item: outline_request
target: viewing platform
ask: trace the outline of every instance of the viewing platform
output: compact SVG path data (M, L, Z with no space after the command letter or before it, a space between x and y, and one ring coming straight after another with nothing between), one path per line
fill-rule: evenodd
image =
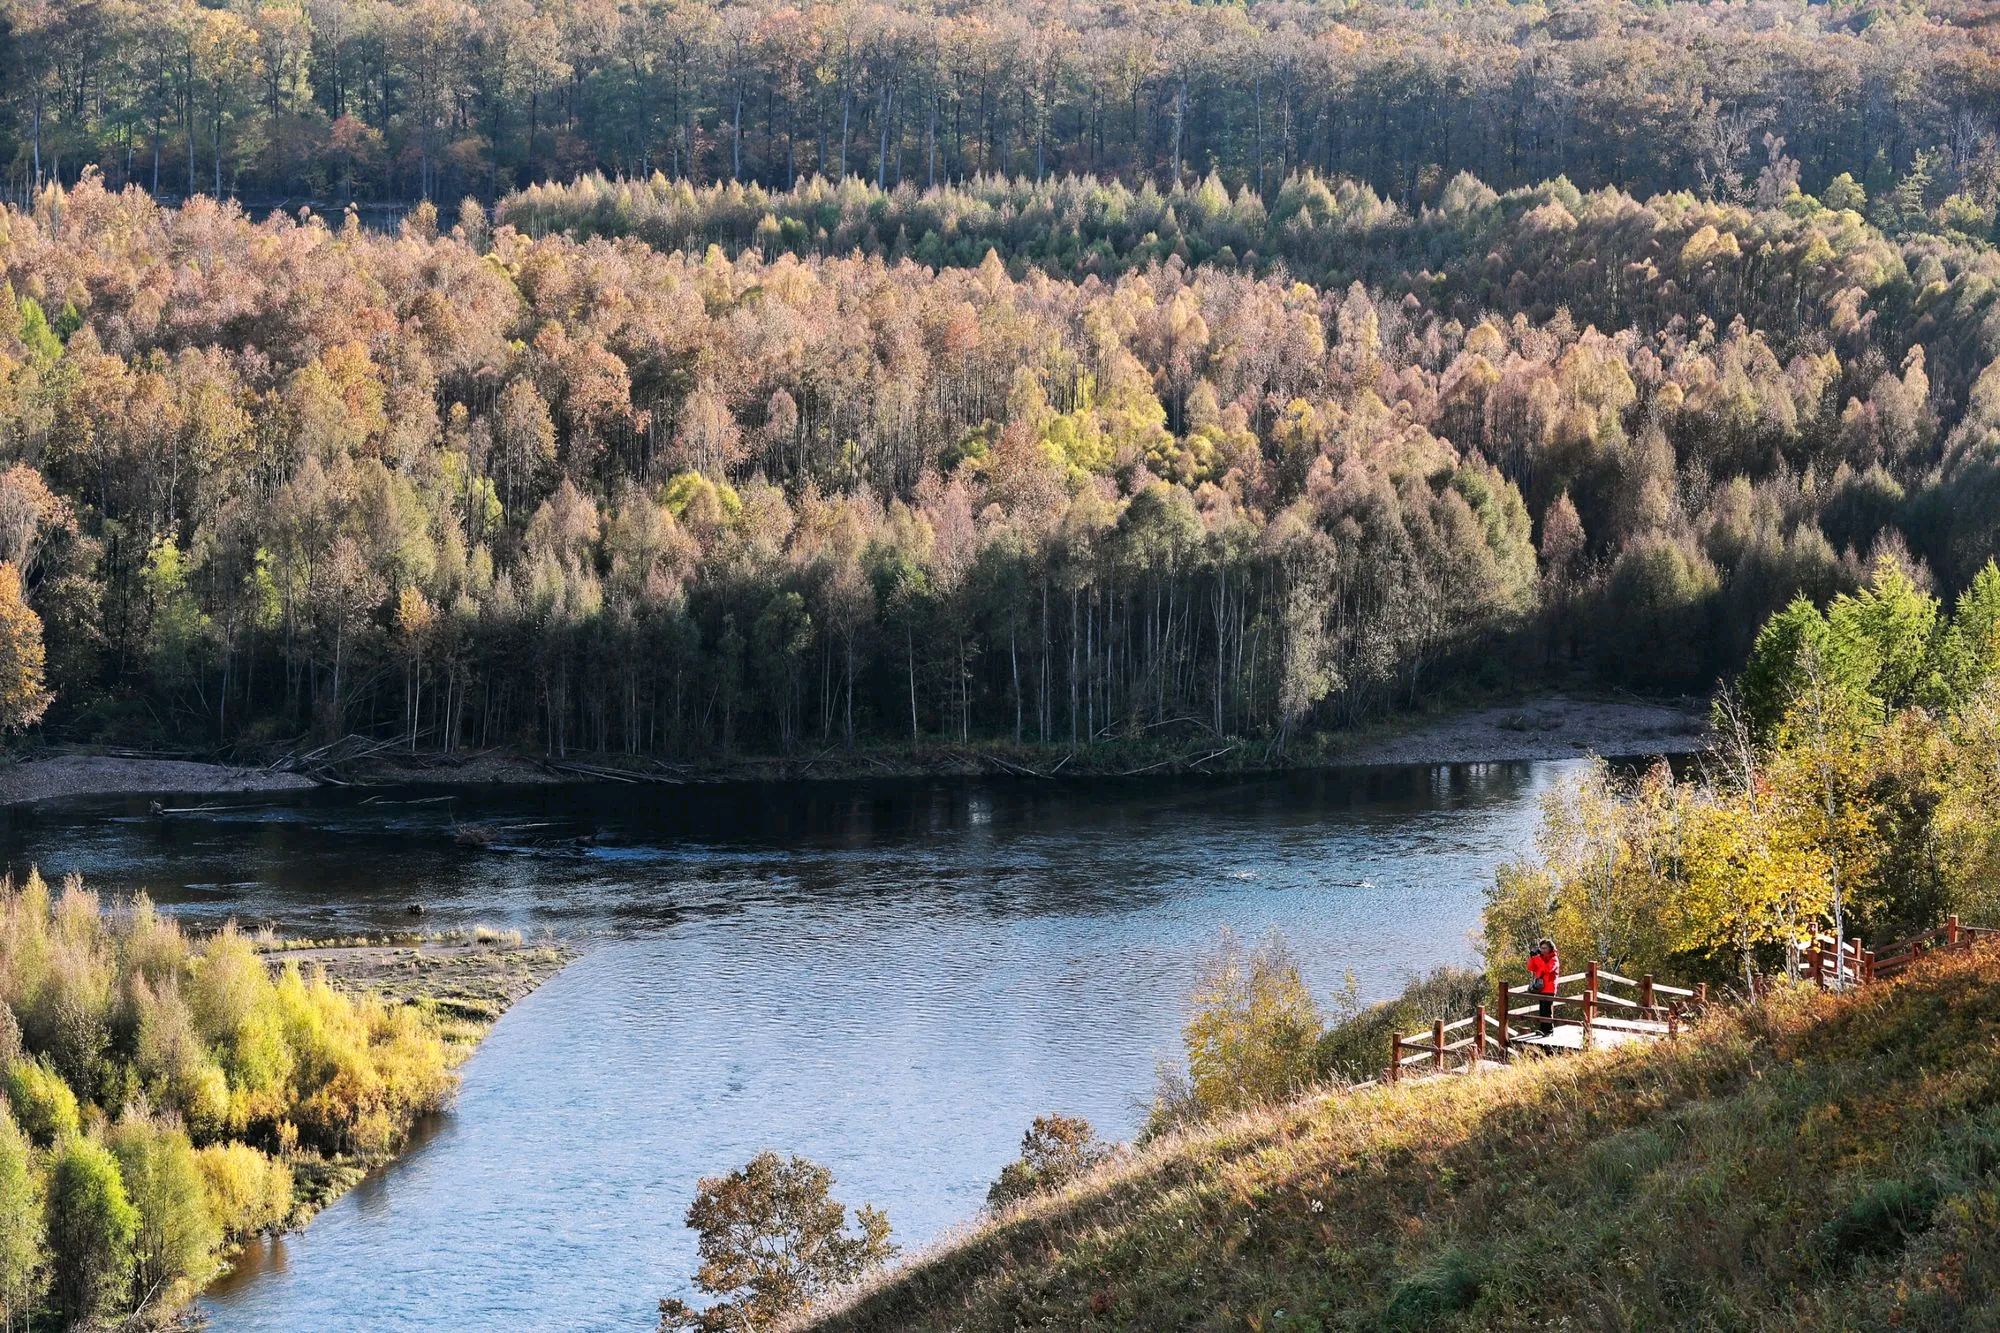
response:
M1560 976L1551 995L1526 986L1498 985L1493 1005L1477 1005L1471 1015L1452 1022L1436 1021L1428 1032L1392 1036L1389 1063L1382 1080L1386 1083L1489 1070L1527 1053L1573 1053L1674 1037L1708 1006L1708 985L1683 988L1659 982L1650 974L1630 979L1593 962L1580 972ZM1843 990L1890 980L1929 953L1968 948L1983 941L2000 940L2000 928L1963 925L1953 914L1940 926L1874 951L1857 939L1841 940L1825 933L1788 952L1787 975L1825 990ZM1758 993L1768 981L1759 977Z
M1478 1005L1470 1016L1452 1022L1436 1021L1429 1032L1393 1036L1385 1082L1452 1073L1479 1072L1527 1053L1575 1052L1670 1038L1707 1005L1707 987L1682 988L1659 982L1650 974L1634 979L1614 973L1593 962L1582 971L1558 977L1554 994L1499 983L1493 1005Z

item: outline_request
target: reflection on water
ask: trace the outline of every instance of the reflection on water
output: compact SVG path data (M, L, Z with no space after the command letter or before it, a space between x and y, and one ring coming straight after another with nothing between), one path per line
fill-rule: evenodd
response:
M13 812L0 821L0 847L12 865L83 871L103 890L145 888L186 918L264 922L323 934L408 925L417 902L426 928L478 921L585 937L582 958L504 1018L465 1069L462 1096L409 1153L295 1235L259 1248L204 1303L218 1330L649 1327L660 1295L686 1295L695 1252L681 1218L700 1175L735 1166L766 1146L807 1154L834 1168L842 1198L886 1206L901 1242L920 1243L972 1214L1034 1114L1083 1113L1114 1136L1136 1130L1158 1058L1174 1056L1193 960L1225 926L1247 937L1282 930L1322 993L1351 973L1371 999L1436 963L1470 961L1480 899L1495 864L1528 846L1538 796L1562 767L1545 763L1071 786L1040 782L926 781L756 787L543 789L466 797L451 805L362 805L348 792L155 820L142 800ZM581 853L507 855L461 849L449 836L455 820L550 824L535 836L593 836Z

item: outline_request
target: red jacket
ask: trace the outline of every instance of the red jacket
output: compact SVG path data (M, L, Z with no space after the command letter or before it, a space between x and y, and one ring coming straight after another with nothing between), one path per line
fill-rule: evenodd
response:
M1535 988L1539 993L1552 994L1557 990L1557 979L1560 974L1560 963L1558 954L1545 955L1536 953L1529 956L1528 965Z

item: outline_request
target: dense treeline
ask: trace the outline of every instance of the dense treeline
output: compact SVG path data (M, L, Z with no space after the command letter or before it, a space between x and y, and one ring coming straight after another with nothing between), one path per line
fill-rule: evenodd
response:
M331 1156L376 1160L399 1143L417 1117L441 1106L454 1086L450 1051L418 1011L345 996L292 964L274 976L252 943L231 928L194 942L143 898L106 907L73 878L56 894L33 873L24 884L0 883L0 1324L14 1328L147 1327L175 1313L219 1270L229 1247L246 1236L287 1225Z
M1449 181L1435 204L1412 213L1386 202L1367 185L1306 175L1285 180L1268 201L1246 189L1230 193L1217 178L1169 190L1073 177L1041 182L992 178L924 191L810 180L787 192L727 184L703 188L657 176L642 182L589 177L566 186L538 186L503 198L495 216L533 235L635 236L659 248L698 251L713 243L729 254L876 255L939 267L972 267L995 252L1017 276L1032 268L1075 279L1115 275L1166 261L1293 276L1327 289L1361 283L1474 324L1489 311L1547 320L1560 312L1607 329L1705 321L1724 329L1737 319L1775 339L1783 354L1818 344L1829 331L1868 343L1896 363L1917 343L1936 343L1941 408L1948 416L1963 400L1970 380L2000 348L1983 321L2000 263L1959 221L1983 233L1991 219L1917 209L1913 195L1874 200L1844 174L1819 198L1797 191L1795 167L1775 142L1761 201L1738 205L1676 193L1643 200L1615 188L1584 193L1564 178L1499 195L1468 174Z
M1957 502L1994 484L2000 381L1991 370L1992 253L1926 234L1900 242L1803 194L1770 211L1550 188L1486 209L1456 250L1443 223L1425 232L1435 282L1324 288L1174 259L1079 283L999 263L943 271L890 259L666 253L629 241L530 238L468 206L449 235L423 210L395 237L278 218L257 225L206 199L174 211L90 180L4 217L0 333L0 546L48 631L48 681L66 726L116 728L134 717L225 740L401 726L417 744L526 743L639 752L796 746L838 739L1010 736L1067 744L1182 721L1282 745L1303 723L1351 721L1470 667L1482 679L1582 664L1628 685L1700 687L1748 650L1749 628L1801 589L1822 597L1855 584L1874 551L1912 549L1955 589L1994 551L1991 510ZM1608 333L1548 297L1637 322Z
M1407 207L1423 202L1460 169L1507 187L1567 173L1581 184L1729 196L1753 187L1764 133L1785 137L1811 190L1850 170L1874 193L1917 175L1938 201L1957 192L1990 207L2000 170L1994 142L2000 72L1976 2L1656 4L1601 0L1579 5L1330 3L1232 5L1043 3L613 3L609 0L342 0L124 5L67 0L10 0L0 7L0 151L18 196L99 163L112 180L171 194L241 194L258 200L495 196L517 185L594 170L789 185L808 174L927 186L984 174L1088 173L1173 183L1214 170L1257 191L1304 169L1362 178Z
M702 187L683 178L612 179L596 174L511 192L495 204L495 218L536 236L558 230L580 237L633 235L659 248L698 249L716 243L730 253L878 254L940 266L972 266L994 249L1017 271L1030 266L1071 277L1106 275L1175 257L1187 263L1262 270L1277 265L1321 285L1346 281L1401 282L1435 297L1442 278L1459 297L1473 296L1481 245L1519 246L1521 215L1554 200L1570 215L1568 224L1548 215L1542 232L1583 232L1546 238L1569 249L1606 248L1617 225L1624 243L1643 242L1630 262L1674 263L1662 239L1644 245L1639 220L1683 243L1696 226L1775 228L1767 239L1782 246L1812 229L1837 232L1826 212L1859 214L1885 234L1911 238L1927 232L1947 243L1983 240L1994 226L1993 210L1960 193L1932 206L1928 187L1899 188L1874 198L1847 172L1833 178L1818 198L1798 193L1798 164L1775 135L1759 150L1756 189L1740 200L1702 200L1685 191L1643 202L1618 189L1579 190L1565 177L1497 194L1469 172L1454 176L1415 210L1405 209L1360 181L1306 172L1271 182L1268 191L1228 187L1218 173L1165 188L1091 176L985 177L933 187L881 187L859 179L804 178L788 189L725 181ZM1583 299L1616 295L1602 279Z

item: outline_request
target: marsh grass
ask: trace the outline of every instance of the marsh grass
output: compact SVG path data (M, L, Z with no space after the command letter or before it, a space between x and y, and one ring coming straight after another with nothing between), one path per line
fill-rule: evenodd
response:
M1525 1064L1489 1075L1316 1095L1163 1137L1074 1185L1003 1211L876 1280L812 1326L829 1330L1066 1328L1097 1329L1992 1328L2000 1322L2000 954L1985 950L1926 963L1905 982L1841 998L1783 991L1755 1009L1720 1012L1679 1042Z

